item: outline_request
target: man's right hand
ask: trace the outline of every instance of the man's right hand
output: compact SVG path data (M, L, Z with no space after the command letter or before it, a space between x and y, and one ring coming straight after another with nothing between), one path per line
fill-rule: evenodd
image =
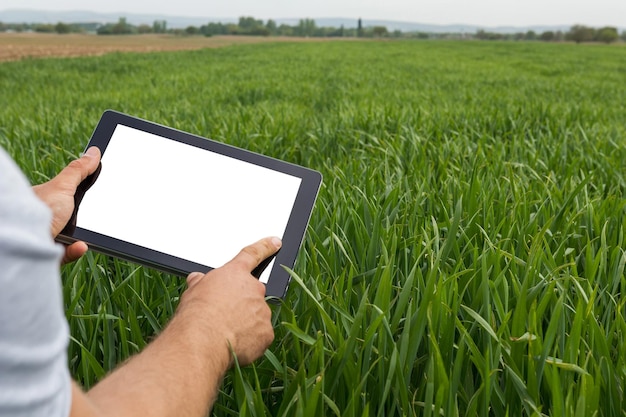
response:
M240 365L247 365L262 355L273 340L274 336L271 320L271 311L265 300L265 285L250 273L264 260L278 251L282 244L279 238L265 238L245 248L234 258L223 266L206 274L192 273L187 277L188 287L182 297L178 311L193 310L194 320L205 321L213 337L224 340L224 347L232 349Z
M227 264L206 274L193 273L187 278L188 288L183 294L176 314L160 335L141 352L133 357L100 382L85 395L77 385L73 385L71 417L121 417L143 415L170 417L183 415L201 417L207 415L215 399L224 374L233 363L233 352L241 366L247 365L262 355L273 340L274 335L271 323L271 311L265 300L265 285L251 275L251 271L261 262L279 250L281 243L278 238L265 238L245 248Z

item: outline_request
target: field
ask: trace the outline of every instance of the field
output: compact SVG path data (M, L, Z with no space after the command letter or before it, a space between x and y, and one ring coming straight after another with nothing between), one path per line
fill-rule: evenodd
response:
M47 180L81 151L103 110L111 108L322 171L324 182L285 302L274 307L275 343L254 366L229 372L213 411L214 415L401 416L626 416L626 355L625 246L626 193L626 63L623 47L533 43L445 42L268 43L191 51L110 54L94 57L17 61L0 64L0 142L35 183ZM63 269L63 285L72 338L69 353L72 374L87 387L150 340L172 316L184 284L180 278L93 253Z
M194 36L181 36L150 34L135 36L104 36L77 34L68 34L64 35L54 34L22 33L0 33L0 62L30 58L95 56L115 52L145 52L191 50L221 47L238 44L243 44L286 41L286 38L273 38L246 36L218 36L214 37ZM299 42L311 40L298 37ZM295 39L289 39L292 43Z

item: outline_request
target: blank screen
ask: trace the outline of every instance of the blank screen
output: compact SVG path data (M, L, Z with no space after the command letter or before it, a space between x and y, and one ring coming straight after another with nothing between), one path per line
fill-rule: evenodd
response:
M231 259L244 247L264 237L273 236L283 237L301 182L300 178L118 124L102 157L102 169L95 183L84 196L77 215L77 226L98 233L214 268L219 267ZM266 284L274 262L261 275L260 280Z

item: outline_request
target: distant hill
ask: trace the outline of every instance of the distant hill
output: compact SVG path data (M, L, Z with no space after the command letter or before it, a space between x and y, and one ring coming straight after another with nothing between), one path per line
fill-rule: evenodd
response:
M155 20L166 20L168 28L184 28L190 26L201 26L210 22L237 23L239 18L190 17L162 15L155 14L111 13L100 13L88 11L50 11L19 9L0 10L0 21L7 23L84 23L91 22L104 24L117 22L120 17L126 18L128 23L135 25L146 24L152 25ZM534 26L516 27L506 26L492 27L460 24L446 25L440 25L384 20L377 20L363 19L362 23L364 27L379 26L385 26L389 31L398 30L406 32L449 33L474 33L481 29L489 32L506 33L526 32L532 30L538 33L550 30L568 31L571 27L562 25L546 26ZM316 25L323 27L338 27L353 28L357 26L358 17L354 18L315 18ZM301 18L276 18L275 21L279 24L297 25Z
M533 30L538 33L550 30L557 31L557 30L568 31L570 26L557 25L551 26L532 26L522 27L502 26L494 27L464 24L459 24L441 25L396 21L363 19L362 23L364 27L379 26L385 26L389 31L400 30L404 32L448 33L474 33L481 29L489 32L504 33L509 33L526 32L529 30ZM319 18L315 20L317 26L339 27L342 25L347 28L357 26L358 19L338 18ZM283 23L291 25L297 25L299 18L293 18L291 19L275 19L279 24Z

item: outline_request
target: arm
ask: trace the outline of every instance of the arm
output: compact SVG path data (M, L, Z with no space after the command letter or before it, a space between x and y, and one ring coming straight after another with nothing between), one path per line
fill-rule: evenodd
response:
M72 417L101 416L206 416L212 405L224 374L232 364L231 348L241 365L246 365L262 355L273 339L270 310L264 299L265 286L251 275L251 271L262 261L280 248L280 239L267 238L245 248L232 260L224 266L205 275L194 273L187 278L188 288L183 295L177 312L160 336L143 351L118 368L85 395L76 385L73 389Z
M251 271L262 261L277 251L282 244L278 238L267 238L245 248L230 262L207 274L193 273L187 278L188 288L183 294L177 312L161 334L140 353L132 358L86 393L73 382L71 413L72 417L103 416L205 416L214 401L223 376L232 363L231 350L236 354L240 364L245 365L260 357L272 341L271 311L265 301L265 286L251 275ZM79 159L72 162L51 181L33 188L38 197L46 203L52 212L51 236L56 236L69 220L74 208L74 194L79 183L96 170L100 159L100 151L93 146ZM64 261L71 261L81 256L88 249L82 241L67 247Z

